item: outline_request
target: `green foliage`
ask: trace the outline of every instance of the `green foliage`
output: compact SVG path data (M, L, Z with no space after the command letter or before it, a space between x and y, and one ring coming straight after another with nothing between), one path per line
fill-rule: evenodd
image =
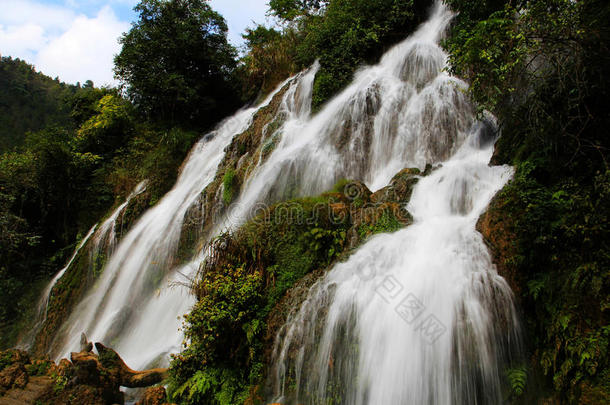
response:
M270 5L271 13L288 23L282 32L261 27L250 31L244 36L247 42L249 52L245 59L245 73L251 82L264 83L278 83L280 77L285 77L296 69L302 69L319 59L321 67L314 84L313 107L318 108L335 94L349 83L355 71L360 65L376 61L387 47L405 38L425 17L425 10L433 3L425 0L416 1L382 0L330 0L326 1L310 0L271 0ZM281 72L281 76L273 76L273 72ZM266 84L262 89L269 90Z
M252 318L260 308L263 283L262 273L247 273L243 267L227 267L220 273L205 275L198 287L202 290L202 296L193 309L184 319L188 326L185 330L186 336L191 339L191 344L186 351L174 359L172 366L173 376L170 386L170 397L182 403L193 404L200 403L223 404L236 403L243 385L243 380L247 380L246 370L222 370L223 359L236 358L251 358L247 345L247 338L252 332L244 329L242 325L252 322ZM211 365L202 370L198 369L199 365Z
M25 365L28 375L33 376L45 376L50 368L52 363L49 361L44 360L46 361L39 361L32 364Z
M236 188L236 181L235 172L232 168L228 168L226 172L223 177L223 202L228 206L233 200L235 196Z
M108 94L102 97L95 105L95 111L93 115L81 125L77 132L74 140L76 149L86 151L85 154L95 155L99 155L100 159L116 151L133 129L132 117L130 109L131 105L125 100L115 95Z
M68 383L68 379L66 376L60 375L54 372L51 376L54 382L53 389L54 394L57 395L61 393L65 390L66 386Z
M488 19L480 21L468 29L457 33L453 40L451 50L451 64L455 67L454 72L468 77L470 84L470 91L480 106L495 111L499 102L511 96L515 89L514 84L518 82L527 61L529 50L525 34L518 29L518 23L514 17L516 11L512 8L508 7L490 15ZM459 68L468 66L468 70Z
M391 233L396 231L404 227L404 224L399 221L392 212L391 210L385 209L382 213L378 220L372 223L363 222L358 228L358 232L361 239L363 239L370 235L374 234L383 233Z
M260 93L267 94L281 82L298 71L300 67L297 62L295 43L299 42L299 34L293 27L288 27L281 32L272 28L267 28L260 25L253 29L246 29L246 33L242 35L245 41L247 53L241 60L242 64L238 72L242 82L243 92L242 98L249 100L254 99Z
M516 397L520 397L524 393L527 382L527 369L525 366L523 366L506 370L506 374L511 390L511 396Z
M314 84L313 107L317 108L349 83L356 68L363 64L375 61L387 47L405 38L426 16L421 10L427 2L417 6L413 0L406 1L390 0L333 0L328 3L322 16L312 15L304 24L305 35L303 42L299 46L299 56L303 62L312 63L314 58L319 59L321 68Z
M184 351L173 359L170 370L170 394L174 400L184 403L236 404L244 402L250 387L259 383L262 376L263 341L267 328L267 317L288 289L310 272L327 267L344 249L348 221L339 224L332 221L328 204L334 200L328 197L294 200L271 207L268 212L229 235L222 236L212 243L210 258L202 266L199 278L192 287L199 300L185 318L184 331L187 340Z
M190 403L194 404L203 403L226 405L241 403L245 400L244 396L238 392L239 382L229 370L219 370L214 369L203 371L199 370L186 382L172 393L174 400L178 400L182 403Z
M556 183L546 185L538 179L536 171L541 168L533 162L527 161L519 165L515 179L502 195L506 209L513 219L518 242L518 255L513 261L518 265L523 284L527 286L525 300L528 328L533 335L534 344L540 351L538 361L544 374L552 378L553 387L572 400L577 399L575 388L583 381L593 381L608 368L608 356L610 348L610 329L604 320L609 308L610 274L610 261L607 254L609 237L608 214L604 208L610 203L610 172L599 174L591 181L575 182L573 178L567 177Z
M274 15L282 19L290 21L296 18L311 15L317 13L330 2L327 0L270 0L269 6Z
M11 365L13 356L12 355L11 351L6 351L1 353L0 358L0 371L4 370L7 366Z
M45 281L63 265L70 254L78 235L82 235L119 200L123 200L141 179L149 179L147 194L150 204L156 202L173 184L184 157L200 134L177 127L162 129L140 120L131 104L111 89L97 89L91 86L82 88L73 86L61 100L59 108L69 123L65 124L61 120L37 132L28 132L17 149L0 154L0 286L3 292L0 296L0 318L1 342L3 346L12 342L27 315L36 302L36 297L28 295L37 283ZM78 271L78 275L70 280L69 287L78 292L86 278ZM96 258L95 272L100 272L103 261Z
M317 254L322 250L325 250L330 260L342 250L346 236L346 232L343 230L336 230L328 229L314 228L304 234L305 238L309 240L309 250Z
M223 17L211 9L205 0L143 0L134 8L139 14L139 19L121 39L122 50L115 58L115 74L126 87L128 96L145 116L153 120L175 125L208 128L237 107L238 98L232 82L232 74L235 68L236 51L227 41L227 26Z

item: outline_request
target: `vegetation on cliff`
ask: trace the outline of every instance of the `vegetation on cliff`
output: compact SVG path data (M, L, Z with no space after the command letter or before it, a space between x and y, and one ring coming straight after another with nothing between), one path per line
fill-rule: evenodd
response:
M447 46L451 53L452 69L471 81L470 93L482 108L491 109L500 120L502 135L496 146L495 163L508 163L517 167L515 178L495 200L481 222L482 231L495 252L499 267L516 292L522 307L531 362L528 368L529 380L525 394L529 403L550 397L569 403L604 403L610 400L608 352L610 347L609 303L610 289L609 236L608 215L610 184L607 129L610 122L604 102L609 97L607 77L610 72L610 7L607 2L593 0L580 2L566 0L513 2L473 2L452 0L451 4L460 12Z
M89 81L83 87L64 84L38 73L24 62L3 57L0 63L0 120L5 123L0 134L0 267L0 346L8 346L15 341L19 318L26 318L36 301L35 283L48 279L63 266L76 241L117 202L125 199L139 181L149 179L148 191L142 195L151 206L173 185L180 165L195 141L216 122L235 108L239 100L235 92L224 89L229 79L212 73L207 82L201 81L202 70L209 71L208 64L225 73L225 67L236 64L234 50L227 44L225 21L203 1L177 2L171 7L160 1L144 1L139 7L141 19L124 38L123 52L117 57L117 74L126 86L130 99L126 99L118 89L98 89ZM182 27L185 41L177 46L171 34L158 26L165 28ZM156 68L150 63L168 60L167 52L176 52L171 66ZM158 100L183 103L172 107L159 104ZM141 82L143 71L155 83ZM167 115L151 109L153 105L163 108ZM175 23L189 16L190 25ZM198 54L204 41L209 52ZM180 94L167 95L168 86ZM141 40L142 35L152 37L152 41ZM176 71L190 65L194 70ZM192 64L183 60L198 57ZM152 78L152 71L162 72ZM185 102L192 110L184 108Z
M344 257L364 240L375 233L396 231L411 222L410 215L398 204L407 201L420 173L417 169L407 169L399 173L387 187L373 194L360 182L340 181L333 190L318 197L291 200L273 205L239 229L222 235L212 241L207 248L209 254L191 288L198 300L184 321L185 350L174 357L170 370L170 397L182 404L234 404L262 400L264 380L268 358L277 331L284 323L287 313L304 299L308 288L331 264ZM285 294L294 287L302 293Z
M139 14L139 19L121 39L122 49L115 59L115 73L125 86L128 97L147 119L158 122L205 128L212 126L240 106L241 102L234 82L237 52L227 41L227 26L223 17L211 9L206 1L177 1L143 0L134 8Z
M277 72L283 72L284 77L309 66L318 58L321 68L314 82L313 106L316 110L350 82L357 68L366 63L375 62L392 45L407 37L419 23L425 20L428 9L434 2L426 0L333 0L311 1L271 0L270 5L270 12L281 20L284 25L282 31L260 27L248 31L244 37L247 41L248 55L244 60L246 83L254 84L258 88L276 84L279 80Z

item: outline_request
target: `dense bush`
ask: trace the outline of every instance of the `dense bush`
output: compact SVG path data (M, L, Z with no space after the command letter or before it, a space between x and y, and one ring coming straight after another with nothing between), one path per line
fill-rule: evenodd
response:
M261 382L263 367L263 340L267 331L267 316L288 289L307 274L317 269L323 269L344 250L349 221L333 221L329 204L342 196L329 194L319 198L300 199L278 204L233 233L221 236L212 242L208 249L209 255L192 287L198 300L191 312L185 316L184 330L186 338L185 350L173 359L171 369L170 395L181 403L194 404L198 403L225 404L243 403L250 393L250 387Z
M249 53L246 59L246 68L244 74L256 77L266 73L268 78L272 71L291 72L295 67L302 69L319 59L321 68L315 80L313 104L314 108L318 108L349 83L356 69L363 64L375 62L388 47L407 37L419 23L426 19L426 10L432 5L432 1L422 0L347 0L307 1L277 0L270 3L271 12L285 23L285 28L281 35L276 31L270 32L263 28L250 31L246 36ZM271 51L277 58L269 58L268 54L260 51L277 46L281 47L282 52Z
M76 241L118 201L123 200L141 179L149 179L148 191L149 203L154 204L174 183L179 166L199 134L176 127L165 129L139 120L131 103L119 96L116 91L91 87L79 88L62 99L60 105L61 114L69 121L63 126L61 120L40 130L26 133L20 147L0 154L0 286L3 292L0 301L0 344L7 347L15 337L18 317L27 317L28 310L36 305L37 282L47 279L63 266ZM64 86L51 81L61 90Z
M27 131L38 131L51 124L70 124L69 108L64 101L78 91L80 86L68 85L52 79L40 73L35 71L34 67L23 61L9 57L4 56L0 58L0 109L0 153L23 144Z

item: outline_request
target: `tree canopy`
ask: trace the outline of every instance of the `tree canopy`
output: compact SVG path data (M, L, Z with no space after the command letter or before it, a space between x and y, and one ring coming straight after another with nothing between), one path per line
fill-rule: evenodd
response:
M236 88L232 83L232 75L236 66L236 51L227 41L227 26L223 17L211 9L205 0L143 0L134 8L139 14L139 19L128 32L121 37L122 50L115 58L115 74L125 87L128 96L145 116L158 121L205 128L216 122L239 105Z

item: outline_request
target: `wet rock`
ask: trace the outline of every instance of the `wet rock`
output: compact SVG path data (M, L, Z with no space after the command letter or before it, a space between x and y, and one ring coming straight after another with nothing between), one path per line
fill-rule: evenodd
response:
M7 361L9 365L10 364L17 363L29 364L31 361L30 357L28 353L24 351L16 349L10 349L0 353L0 358Z
M81 335L80 346L80 351L83 352L91 352L93 349L93 344L87 340L85 333L82 333Z
M512 216L507 214L502 210L505 203L500 195L496 195L490 204L486 212L482 214L477 223L476 228L482 235L493 257L493 261L496 266L498 272L508 283L517 298L522 296L521 291L521 283L519 280L519 275L516 267L511 259L516 255L516 237L514 233L514 225Z
M32 377L24 388L14 388L10 390L0 391L0 404L5 405L26 404L47 403L38 400L52 392L53 380L48 377Z
M151 387L146 389L141 400L135 404L137 405L163 405L167 404L167 396L166 391L164 387Z
M392 202L401 203L406 203L410 200L414 186L419 180L423 174L418 168L407 168L402 170L393 177L388 186L381 189L374 193L371 197L371 202L376 203Z
M112 349L106 347L100 343L96 343L95 346L104 364L105 368L117 371L118 378L121 386L132 388L148 387L161 382L168 376L168 368L159 368L140 371L135 371L128 367L116 352Z

